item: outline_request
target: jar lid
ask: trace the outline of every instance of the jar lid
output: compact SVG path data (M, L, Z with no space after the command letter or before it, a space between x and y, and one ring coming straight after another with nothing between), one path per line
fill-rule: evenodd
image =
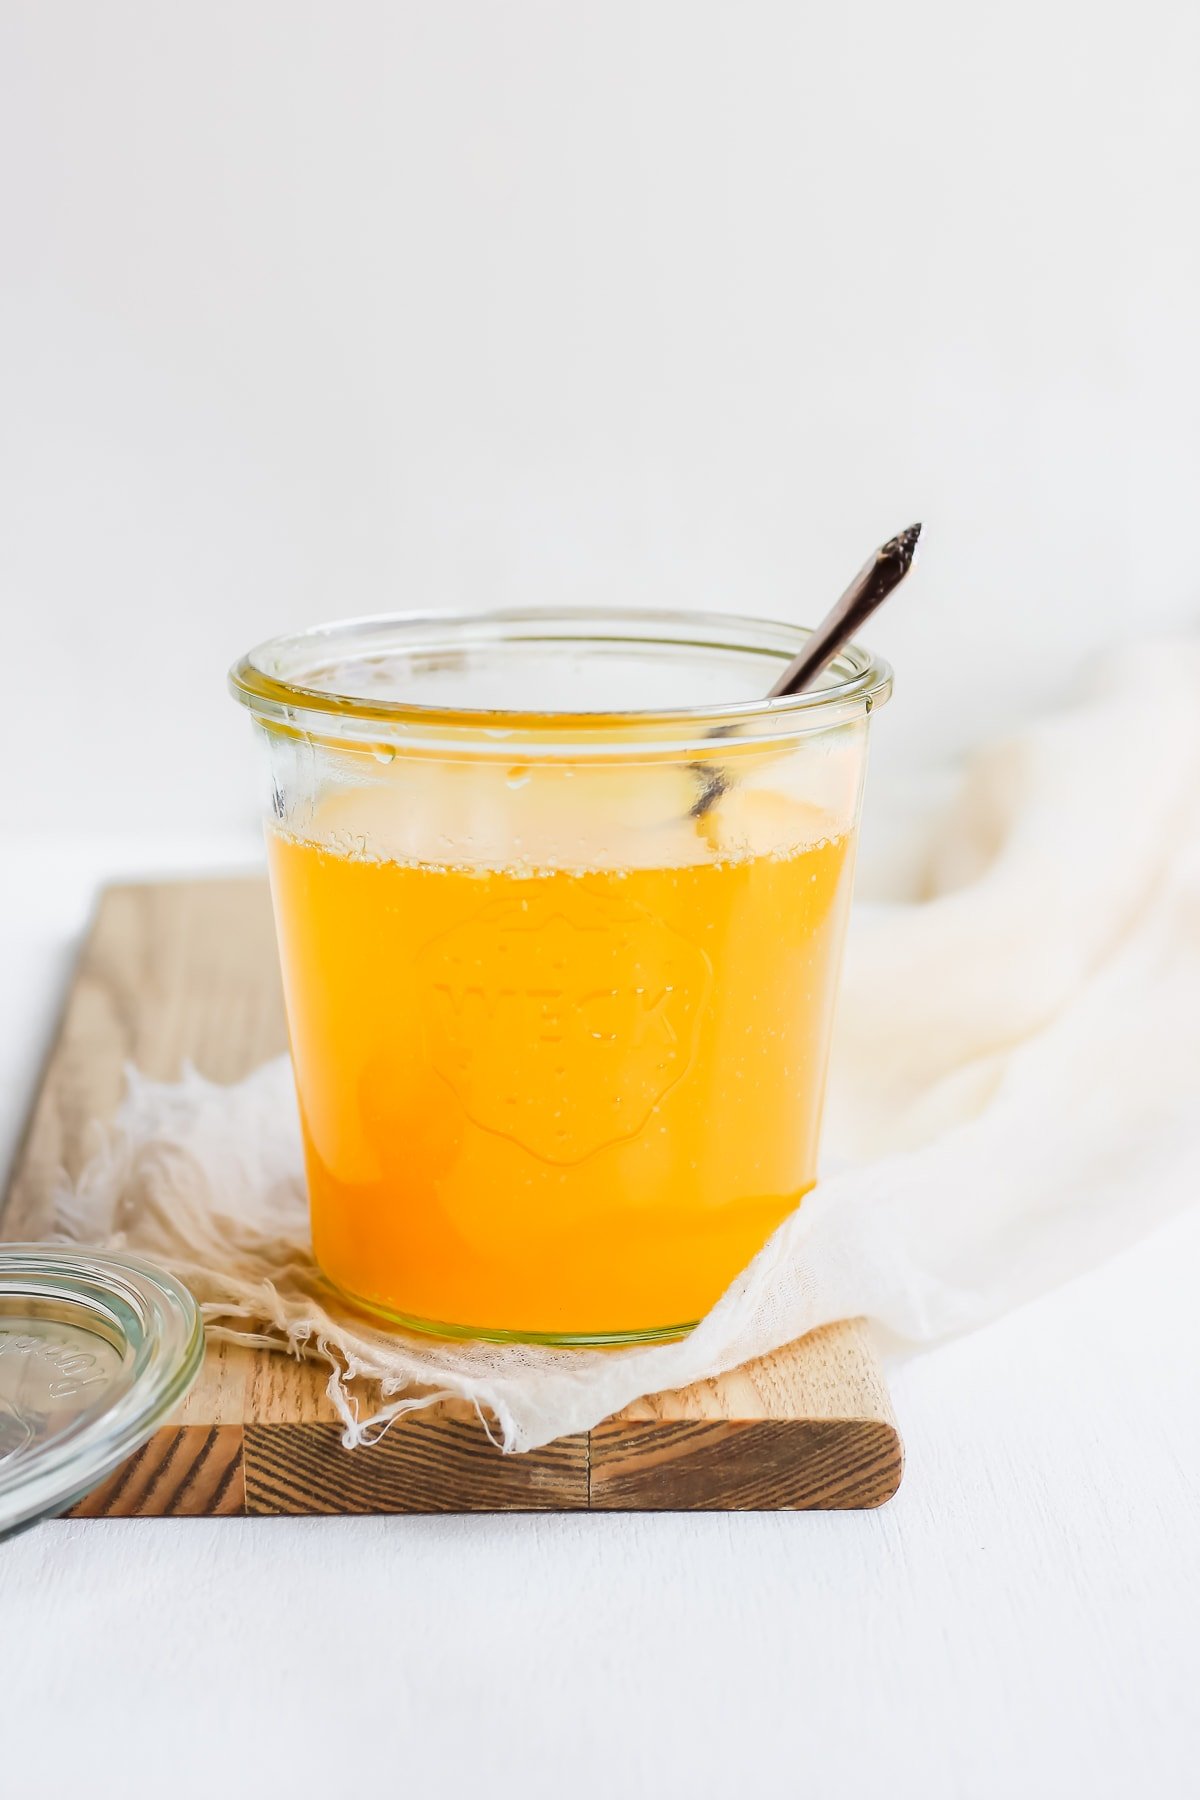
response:
M92 1489L144 1443L181 1401L199 1372L204 1347L203 1325L195 1299L170 1275L139 1258L50 1245L0 1245L0 1537L66 1509Z

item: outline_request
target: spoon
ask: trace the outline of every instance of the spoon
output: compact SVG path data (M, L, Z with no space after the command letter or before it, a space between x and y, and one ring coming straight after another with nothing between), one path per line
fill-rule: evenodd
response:
M807 640L804 649L786 666L765 697L773 699L804 691L811 686L827 665L905 577L911 566L922 527L916 523L889 540L873 554ZM715 804L730 782L726 772L713 763L697 763L692 766L704 785L689 814L700 819Z

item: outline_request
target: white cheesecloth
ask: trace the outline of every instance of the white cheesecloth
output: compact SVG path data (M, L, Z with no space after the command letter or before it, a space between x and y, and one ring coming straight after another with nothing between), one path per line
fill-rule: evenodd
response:
M1175 643L1122 652L1077 704L974 756L953 804L926 811L915 888L903 898L859 902L853 915L834 1057L823 1179L686 1341L618 1352L577 1352L393 1337L340 1309L312 1264L294 1092L285 1058L226 1089L190 1073L178 1084L153 1083L133 1071L118 1121L73 1188L60 1194L61 1228L74 1238L138 1249L170 1266L197 1294L210 1333L323 1357L348 1444L372 1441L391 1419L440 1395L475 1401L504 1449L522 1451L588 1428L644 1393L673 1389L738 1365L830 1321L866 1314L895 1351L975 1326L1112 1255L1200 1196L1200 646Z

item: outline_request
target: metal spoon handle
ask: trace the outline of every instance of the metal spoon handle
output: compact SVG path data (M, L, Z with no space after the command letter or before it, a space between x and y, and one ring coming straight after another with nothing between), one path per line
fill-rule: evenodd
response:
M828 663L908 573L922 526L917 523L884 544L864 566L822 622L812 633L803 651L785 668L767 696L773 698L802 691L812 683Z

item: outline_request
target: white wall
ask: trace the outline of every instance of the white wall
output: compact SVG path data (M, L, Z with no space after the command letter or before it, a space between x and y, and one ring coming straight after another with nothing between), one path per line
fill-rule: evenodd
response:
M286 625L394 605L556 600L673 601L813 617L875 542L916 516L926 520L924 564L875 635L902 681L878 754L902 761L948 752L1063 687L1083 650L1196 615L1200 472L1199 9L1192 0L810 3L806 0L368 0L307 6L295 0L6 0L0 16L0 179L4 182L0 569L5 653L3 813L10 826L227 826L249 813L247 728L223 696L224 667L247 643Z

